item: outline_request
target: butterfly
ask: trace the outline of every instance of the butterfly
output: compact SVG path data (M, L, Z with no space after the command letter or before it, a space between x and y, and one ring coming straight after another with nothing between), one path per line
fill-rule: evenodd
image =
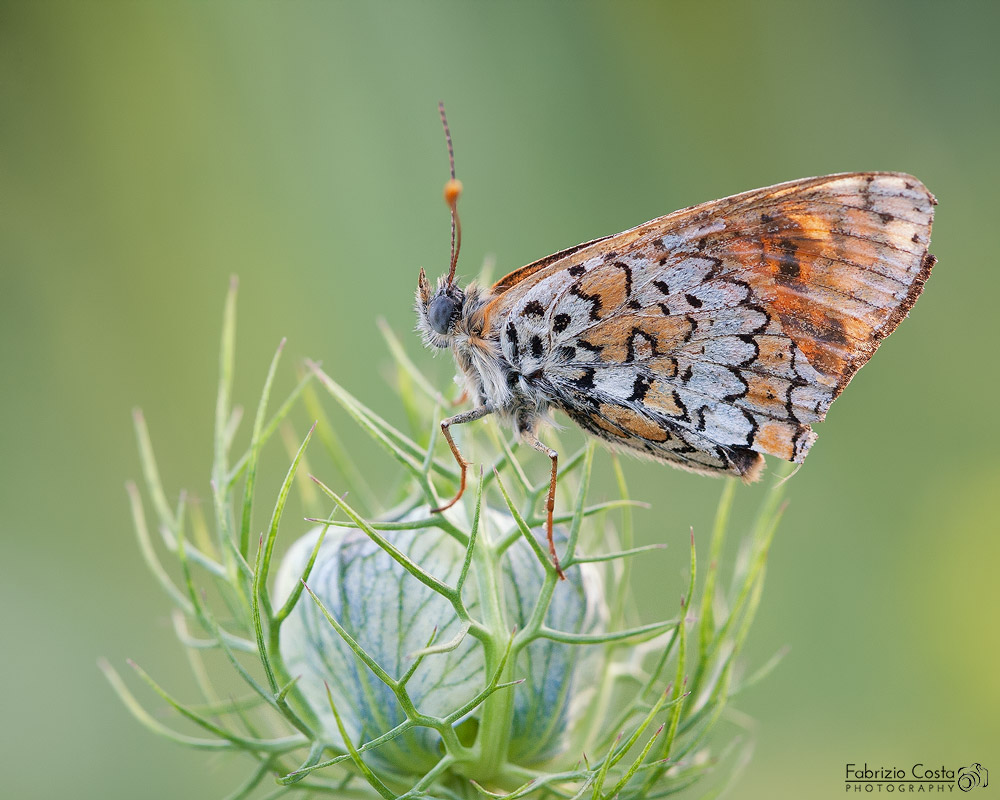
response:
M444 190L452 220L451 268L433 290L421 269L415 302L420 330L427 346L450 349L473 409L442 420L441 430L462 473L457 496L434 512L450 508L465 491L467 465L449 428L494 414L515 430L521 441L551 458L551 473L547 504L548 552L561 576L551 530L559 454L537 438L538 429L557 410L610 446L701 474L737 476L750 483L761 475L765 454L801 464L816 439L812 424L823 420L831 403L914 305L937 259L928 253L935 198L919 180L907 174L887 172L844 173L792 181L685 208L623 232L576 245L517 269L487 288L472 284L463 289L454 280L461 240L453 150L444 109L439 107L448 145L451 177Z

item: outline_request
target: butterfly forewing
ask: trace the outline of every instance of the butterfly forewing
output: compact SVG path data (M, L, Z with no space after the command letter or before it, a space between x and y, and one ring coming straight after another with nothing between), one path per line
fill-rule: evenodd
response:
M614 444L697 471L735 473L751 479L763 464L760 452L801 463L815 438L809 424L823 419L831 402L913 305L935 260L927 254L935 199L915 177L894 173L857 173L802 180L699 205L551 256L508 275L495 285L485 315L489 338L498 339L504 359L544 390L552 402L588 431Z

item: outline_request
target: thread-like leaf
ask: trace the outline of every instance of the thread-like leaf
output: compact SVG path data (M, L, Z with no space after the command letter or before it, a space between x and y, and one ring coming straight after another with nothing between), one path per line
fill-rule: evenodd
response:
M286 340L282 339L272 359L266 376L253 427L246 471L246 487L244 493L240 529L240 552L246 557L248 553L249 541L257 466L262 443L261 439L268 402L279 359Z

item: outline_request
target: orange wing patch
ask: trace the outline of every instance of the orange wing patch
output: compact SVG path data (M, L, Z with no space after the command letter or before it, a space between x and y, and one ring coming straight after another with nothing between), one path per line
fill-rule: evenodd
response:
M919 295L936 259L925 254L935 199L921 185L894 174L867 174L832 178L822 191L774 203L761 202L759 220L753 235L725 241L722 249L730 258L752 267L746 278L756 293L779 319L784 332L797 344L814 368L834 382L838 394L886 336L894 330Z
M620 405L602 404L599 408L600 414L613 422L614 426L605 425L603 419L598 423L606 430L617 436L629 435L656 442L664 442L669 438L669 434L648 417L631 408ZM617 431L614 425L621 429Z
M593 318L598 319L606 317L615 313L628 297L630 288L629 283L628 273L620 269L597 269L584 275L572 290L574 294L592 304L591 314Z
M596 354L600 361L607 363L625 363L648 360L672 351L680 346L690 335L694 327L690 319L679 316L647 316L635 314L621 315L606 318L590 327L579 336L579 343L583 348Z
M799 432L799 427L791 423L768 419L761 423L758 428L755 439L756 446L759 451L790 461L796 461L795 444L796 436Z
M682 403L679 394L673 386L662 381L653 381L642 400L643 404L649 408L672 417L687 417L687 410Z

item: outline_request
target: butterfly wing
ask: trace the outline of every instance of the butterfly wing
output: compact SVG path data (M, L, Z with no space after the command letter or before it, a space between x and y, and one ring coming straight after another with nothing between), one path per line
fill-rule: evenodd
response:
M935 199L916 178L898 173L852 173L791 182L692 207L543 259L500 280L484 314L508 361L550 396L553 403L588 431L616 445L699 472L734 473L751 480L763 465L762 452L801 463L816 437L810 424L823 419L831 402L912 307L936 259L927 254Z

